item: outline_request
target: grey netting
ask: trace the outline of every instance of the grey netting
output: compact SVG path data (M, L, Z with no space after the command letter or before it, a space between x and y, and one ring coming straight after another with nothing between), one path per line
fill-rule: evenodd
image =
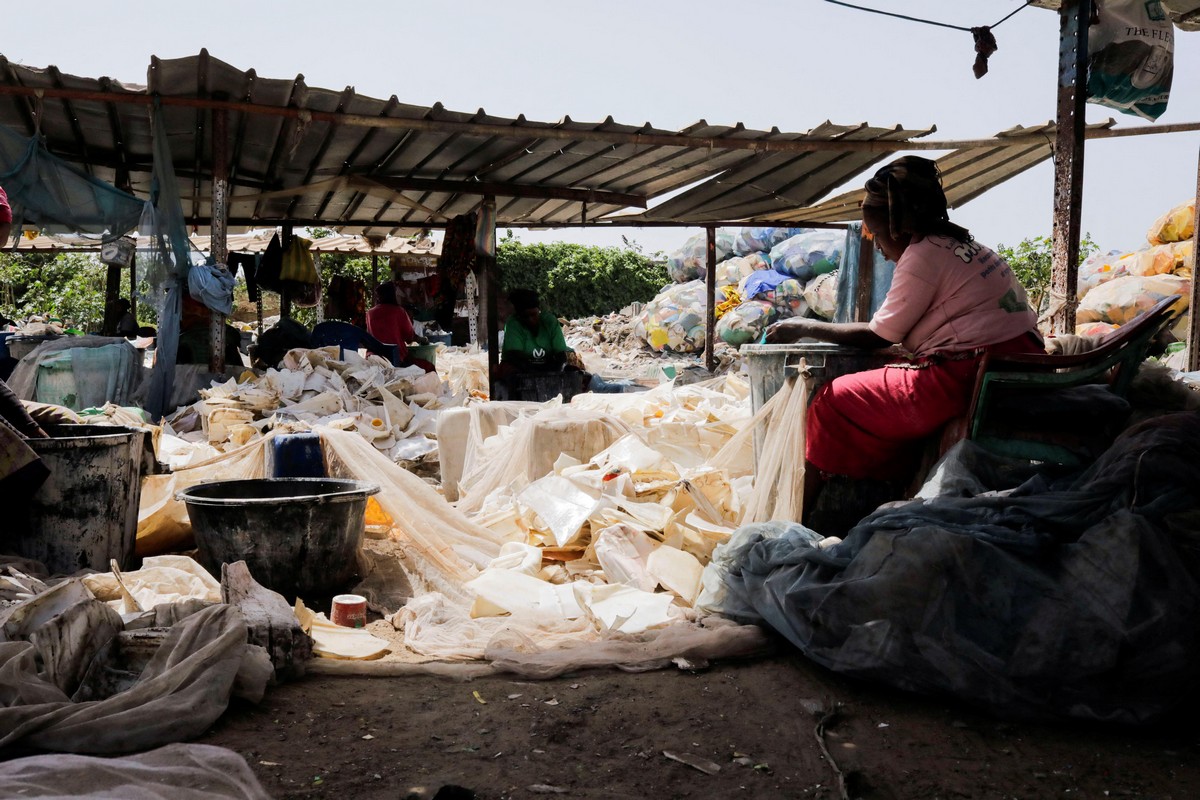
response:
M8 195L13 211L14 231L26 224L50 233L70 232L96 234L106 240L116 238L134 229L141 217L143 201L91 176L46 151L38 136L27 138L4 126L0 126L0 184Z

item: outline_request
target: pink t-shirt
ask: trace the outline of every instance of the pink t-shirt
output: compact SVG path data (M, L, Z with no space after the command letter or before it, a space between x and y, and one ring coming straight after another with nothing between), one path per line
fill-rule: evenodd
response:
M1036 328L1036 314L1029 306L1026 293L1007 264L992 250L976 242L963 243L946 236L930 236L908 246L897 263L891 287L883 303L870 322L870 329L886 340L901 344L914 355L925 356L938 352L965 351L1010 340Z

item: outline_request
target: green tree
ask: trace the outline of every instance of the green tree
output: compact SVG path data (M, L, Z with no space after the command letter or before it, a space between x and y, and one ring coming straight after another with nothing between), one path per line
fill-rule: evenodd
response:
M14 319L22 319L34 314L45 314L59 317L80 330L98 332L103 322L107 268L94 255L78 253L50 254L5 254L0 255L0 312Z
M1040 314L1048 307L1052 273L1053 251L1053 241L1051 237L1041 236L1023 239L1017 246L1011 247L1002 244L997 247L998 254L1009 264L1018 280L1026 290L1032 307ZM1079 253L1079 264L1099 249L1088 233L1081 238Z
M501 289L506 292L516 288L530 288L540 292L543 308L561 317L574 318L611 313L632 303L649 301L670 282L663 259L644 255L636 244L626 240L627 248L587 246L563 243L527 245L517 241L510 229L497 247L497 263Z

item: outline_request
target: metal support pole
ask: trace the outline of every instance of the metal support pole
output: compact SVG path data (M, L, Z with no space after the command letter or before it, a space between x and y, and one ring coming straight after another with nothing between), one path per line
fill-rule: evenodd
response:
M371 259L371 288L372 298L374 298L375 292L379 284L378 275L378 254L372 250Z
M859 227L859 241L858 282L855 288L855 297L853 321L858 322L868 322L871 317L874 288L875 248L874 241L864 224Z
M1051 284L1053 303L1060 305L1051 318L1051 332L1058 334L1074 333L1077 282L1086 118L1085 112L1089 26L1093 0L1063 0L1060 11L1060 44L1058 79L1057 128L1054 152L1055 179L1052 276Z
M1192 245L1192 279L1190 305L1190 323L1188 337L1188 371L1193 372L1200 369L1200 304L1200 286L1196 277L1197 267L1200 263L1200 156L1198 156L1196 199Z
M487 253L478 253L479 277L479 286L481 305L481 316L485 325L488 356L489 397L495 397L495 388L500 358L500 346L498 320L498 298L499 284L496 266L495 251ZM493 212L490 216L494 221L495 197L490 195L484 197L483 204L485 208L490 207ZM492 233L493 242L495 237L495 229Z
M210 254L220 269L227 271L228 252L227 241L229 201L228 112L223 109L214 109L212 123L212 148L213 176L212 181ZM225 315L213 310L210 323L210 351L209 368L212 373L223 373L225 368Z
M715 317L716 259L716 228L709 225L706 229L706 275L705 286L706 296L705 351L705 367L710 373L715 370L716 362L714 350Z

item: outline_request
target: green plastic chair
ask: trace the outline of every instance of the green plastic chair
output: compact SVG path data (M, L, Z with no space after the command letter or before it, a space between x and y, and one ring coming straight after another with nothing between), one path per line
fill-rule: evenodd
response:
M966 418L969 422L968 437L987 449L1000 455L1078 467L1088 458L1078 436L1069 431L1048 431L1036 429L1037 403L1049 400L1052 393L1089 384L1103 385L1118 398L1126 397L1139 366L1145 359L1154 339L1170 322L1180 297L1166 298L1125 325L1105 336L1100 346L1089 352L1073 355L1016 355L984 358L981 363L972 404ZM999 419L998 408L1007 393L1012 406L1014 392L1027 411L1026 420ZM1102 427L1098 419L1082 421Z

